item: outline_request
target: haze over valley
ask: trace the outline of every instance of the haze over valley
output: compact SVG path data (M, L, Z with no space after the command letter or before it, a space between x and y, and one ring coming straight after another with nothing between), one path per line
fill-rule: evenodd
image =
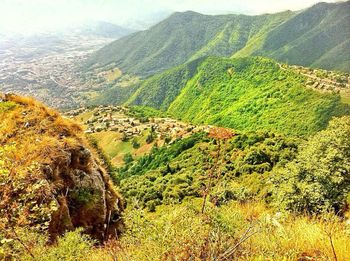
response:
M101 48L110 42L134 31L135 30L120 27L106 22L94 22L75 28L71 28L56 32L50 32L38 33L30 35L12 34L8 34L2 37L0 41L0 87L3 92L13 92L35 97L54 107L72 107L82 105L82 100L78 92L85 88L84 84L80 80L80 74L77 68L91 53Z

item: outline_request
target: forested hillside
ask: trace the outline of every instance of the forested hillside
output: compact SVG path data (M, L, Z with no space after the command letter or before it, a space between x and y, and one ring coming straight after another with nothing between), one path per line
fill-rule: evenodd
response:
M143 76L153 74L181 64L197 58L209 55L222 56L234 56L261 55L273 58L287 63L338 70L349 71L349 54L343 51L349 47L348 38L350 34L349 18L350 8L350 1L338 3L320 3L308 9L297 12L288 11L281 13L256 16L234 15L224 15L212 16L199 14L194 12L176 13L148 30L132 34L114 42L98 51L89 58L85 65L86 69L103 66L113 63L124 72Z
M125 167L118 169L116 177L121 187L122 193L131 204L134 199L142 206L154 211L156 205L178 203L189 197L201 197L212 171L217 171L219 176L215 176L216 180L221 182L212 184L212 192L211 197L212 203L220 205L232 200L262 200L273 205L279 209L302 213L302 212L319 213L332 209L341 214L347 207L347 197L350 190L350 182L346 177L349 169L346 165L350 156L348 152L349 144L347 137L350 131L350 124L349 117L342 117L331 121L327 129L318 133L307 141L267 132L236 132L226 137L222 134L228 131L221 129L211 130L208 135L198 134L176 142L166 148L154 148L150 154L133 161L127 163Z
M128 206L125 211L123 200L109 180L94 151L90 147L77 124L61 117L58 113L30 99L7 94L0 102L0 118L4 124L0 127L0 180L4 187L1 191L0 257L7 259L30 260L85 260L87 255L93 260L150 260L203 258L211 261L215 256L224 259L265 259L272 255L277 259L322 258L326 260L336 256L340 260L345 260L350 249L349 240L349 226L343 221L349 214L349 148L350 116L332 119L327 128L306 139L259 131L249 132L213 127L206 133L197 133L159 147L155 145L149 153L138 158L125 158L125 165L117 169L109 169L112 180L119 186ZM93 238L103 241L111 239L99 247Z
M320 3L309 9L296 15L274 30L269 33L261 49L255 51L250 54L267 56L291 64L304 65L332 70L350 71L350 56L348 52L349 46L350 26L349 22L350 18L350 1L341 3L335 4L330 4Z
M340 95L336 93L323 93L313 90L307 84L307 78L291 70L283 68L273 60L257 57L236 59L211 57L211 58L197 60L185 65L171 69L159 75L154 76L144 81L132 97L128 100L126 104L151 106L162 110L175 117L199 124L213 124L241 130L270 130L282 133L301 135L313 133L325 127L332 116L350 115L350 105L342 103Z

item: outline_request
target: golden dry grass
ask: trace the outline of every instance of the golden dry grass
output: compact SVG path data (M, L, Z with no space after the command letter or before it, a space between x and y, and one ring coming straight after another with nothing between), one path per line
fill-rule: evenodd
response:
M45 106L41 103L31 98L13 95L6 96L6 101L15 103L17 106L0 114L0 122L2 122L0 129L0 145L4 146L7 144L15 144L16 152L13 159L19 162L18 167L22 168L30 165L34 162L44 163L48 163L48 160L59 156L59 152L65 148L73 148L82 144L86 144L82 132L82 128L77 124L60 116L58 112Z
M233 202L225 206L218 208L212 206L206 215L200 215L200 199L179 205L171 206L159 206L156 213L148 213L138 210L129 210L126 216L129 229L119 242L115 241L107 243L105 247L93 250L90 260L142 260L259 260L269 260L273 261L290 260L335 260L330 238L331 238L338 261L344 261L349 260L350 246L350 229L344 222L333 216L316 217L287 215L280 213L274 213L271 209L267 209L263 203L259 202L241 204ZM225 257L224 253L233 248L247 231L251 227L254 234L237 246L231 255Z

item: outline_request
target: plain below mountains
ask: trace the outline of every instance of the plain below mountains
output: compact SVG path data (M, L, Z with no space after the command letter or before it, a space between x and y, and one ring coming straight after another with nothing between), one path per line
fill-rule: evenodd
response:
M205 15L193 12L175 13L168 18L147 30L132 34L115 41L93 54L85 64L85 69L94 68L114 64L124 72L144 76L150 75L204 56L229 56L238 57L256 55L269 57L285 63L321 68L332 70L349 71L350 65L350 55L348 51L350 46L350 1L337 3L319 3L307 9L296 12L288 11L280 13L255 16L239 15Z

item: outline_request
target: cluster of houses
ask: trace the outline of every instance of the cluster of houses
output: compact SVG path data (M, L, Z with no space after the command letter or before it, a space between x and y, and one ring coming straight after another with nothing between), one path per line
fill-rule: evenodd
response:
M83 119L83 124L87 127L85 132L89 134L104 131L113 131L123 133L125 137L129 139L140 135L145 131L151 131L160 138L170 137L171 139L182 138L198 132L208 132L211 126L196 126L173 119L167 118L158 118L138 119L134 117L129 117L128 114L129 110L127 108L120 106L100 106L91 110L84 108L68 112L66 115L72 117L77 117L79 120L79 115L90 112L91 116L87 119Z
M313 89L326 92L339 92L350 89L350 75L346 73L340 73L333 71L329 71L320 69L316 69L300 66L293 65L289 67L298 73L308 78L306 85Z

